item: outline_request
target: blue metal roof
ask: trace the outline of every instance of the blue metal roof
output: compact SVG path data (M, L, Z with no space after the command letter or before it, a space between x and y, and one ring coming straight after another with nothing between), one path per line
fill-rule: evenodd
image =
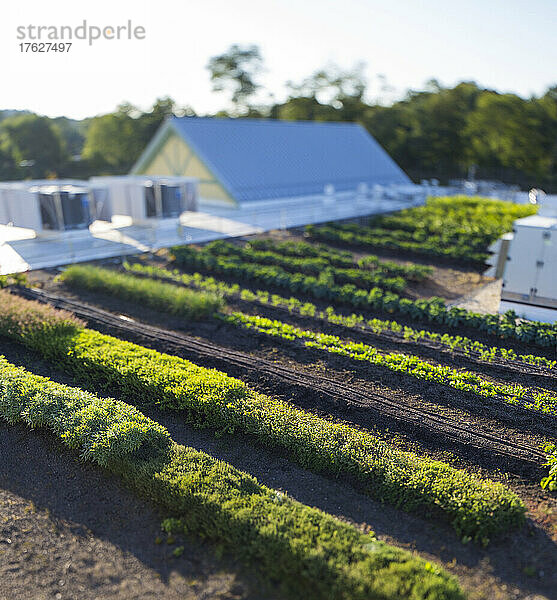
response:
M373 184L411 183L408 177L364 128L356 123L303 122L257 119L227 119L223 118L173 117L170 122L236 201L241 202L322 193L326 184L332 184L337 191L354 190L361 183Z

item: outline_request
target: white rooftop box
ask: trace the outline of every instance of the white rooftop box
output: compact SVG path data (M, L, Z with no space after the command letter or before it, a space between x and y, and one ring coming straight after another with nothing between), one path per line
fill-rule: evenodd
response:
M108 176L90 178L91 189L98 190L105 189L107 195L103 202L104 213L113 217L120 215L130 217L134 223L150 222L155 219L161 219L178 218L184 211L196 211L198 200L198 179L189 177L137 176Z
M514 226L514 234L509 246L507 260L503 277L503 288L501 297L505 307L513 308L511 303L525 304L544 309L557 309L557 217L534 215L515 221Z
M54 231L66 231L87 229L93 218L93 208L89 196L89 188L87 182L64 180L40 180L36 181L27 181L0 183L0 223L19 227L32 229L39 234Z

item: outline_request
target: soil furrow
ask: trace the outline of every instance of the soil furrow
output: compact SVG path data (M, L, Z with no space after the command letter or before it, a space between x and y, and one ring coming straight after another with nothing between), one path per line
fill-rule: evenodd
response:
M491 456L493 464L530 477L537 477L545 455L536 447L503 437L496 433L478 429L476 425L463 424L445 415L419 409L404 403L394 401L384 395L351 386L324 375L296 371L289 367L180 333L180 334L118 316L98 308L90 306L41 290L18 289L18 293L28 298L40 300L70 311L99 328L129 336L135 340L146 340L152 345L168 344L179 350L211 362L211 366L226 363L233 366L242 373L262 375L301 390L307 394L319 396L326 401L329 410L340 405L349 405L357 410L348 415L358 424L363 424L362 414L357 409L364 409L370 422L370 410L393 422L429 438L434 438L469 455L480 454L484 462Z
M384 344L386 350L408 352L431 358L435 358L440 353L446 361L456 362L459 366L463 365L496 373L500 377L516 382L516 374L532 378L538 386L553 388L557 387L557 369L535 365L518 360L506 360L500 357L493 358L488 361L481 359L479 352L472 350L467 352L459 348L451 348L443 343L428 339L416 340L404 338L403 334L391 331L375 332L367 324L351 327L330 322L324 318L304 316L295 311L290 311L286 307L254 302L245 301L239 297L227 298L227 302L235 304L240 308L261 316L267 316L306 325L316 324L334 334L346 335L373 345ZM193 289L189 286L172 281L174 285ZM141 273L133 272L134 276L149 278ZM154 278L164 282L168 281L163 278ZM498 342L504 343L505 339Z

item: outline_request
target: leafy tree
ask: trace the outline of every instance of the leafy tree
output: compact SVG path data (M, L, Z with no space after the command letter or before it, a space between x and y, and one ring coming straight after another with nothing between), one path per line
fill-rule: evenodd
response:
M136 121L131 115L135 109L127 105L121 105L116 112L93 118L88 130L83 151L83 158L104 163L109 167L125 169L131 165L142 149L138 144L137 127Z
M67 161L67 152L61 136L58 130L52 123L50 119L33 114L9 117L0 123L0 145L4 154L10 157L20 173L24 176L32 178L43 178L49 176L56 175Z
M212 57L207 66L213 86L213 90L218 92L226 90L231 91L231 99L237 113L240 114L248 110L248 102L261 86L256 79L262 69L262 58L259 48L255 45L243 47L234 43L225 53Z
M543 134L543 148L547 161L547 167L549 172L549 176L554 178L557 182L557 85L549 88L545 94L541 97L537 103L541 111L540 118L540 127Z
M328 121L340 120L339 111L330 105L320 103L315 96L305 97L299 97L289 98L285 103L274 107L271 112L271 117L286 120L305 120Z
M513 94L499 94L495 92L483 92L479 97L474 111L468 116L467 133L469 144L468 153L469 159L481 165L496 167L500 166L541 177L549 172L549 158L544 150L544 133L541 128L542 114L537 102L524 100Z
M19 178L22 174L19 169L16 165L14 160L12 156L0 146L0 180L10 180Z
M317 98L322 102L330 104L334 107L340 109L346 99L353 99L362 100L366 89L366 83L363 74L364 63L359 63L351 70L346 71L333 64L316 71L309 77L298 84L287 82L291 97L310 97Z
M86 132L90 121L89 119L77 120L71 119L64 117L59 117L52 119L52 123L57 127L64 141L67 151L70 156L76 156L81 154L85 140Z
M142 112L132 105L126 103L119 106L116 112L96 117L92 120L88 130L83 151L83 157L90 167L97 172L124 173L129 170L166 118L175 114L194 114L190 108L179 108L171 97L164 97L157 100L150 111Z
M333 64L316 71L310 76L299 83L287 82L287 87L290 91L289 99L283 104L278 106L270 114L278 118L292 120L313 120L326 121L330 120L345 121L358 121L367 107L363 99L367 87L363 74L363 64L358 64L351 70L345 71Z
M189 107L179 107L172 98L167 96L162 98L158 98L150 111L142 113L138 118L138 136L144 148L152 138L165 119L173 115L188 116L192 116L196 113Z
M468 142L464 133L467 121L467 115L473 110L480 91L475 83L462 83L451 89L442 88L436 80L429 81L426 91L410 91L404 100L384 110L378 111L384 127L390 113L390 126L379 135L380 143L384 143L395 159L427 172L437 171L444 174L460 170L466 165L465 150ZM373 111L370 120L366 123L372 133L376 133ZM392 136L394 130L395 135L393 140L388 139Z

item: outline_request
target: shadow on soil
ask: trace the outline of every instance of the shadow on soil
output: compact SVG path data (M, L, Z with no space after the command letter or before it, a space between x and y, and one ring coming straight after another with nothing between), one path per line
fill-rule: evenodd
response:
M496 540L486 549L463 544L449 527L443 524L429 522L376 502L343 482L327 479L298 467L282 456L251 445L249 440L240 436L216 438L208 431L195 430L185 425L179 414L165 413L154 409L142 410L167 428L177 442L200 449L254 475L261 483L286 492L295 499L361 525L369 524L379 537L391 543L418 552L426 558L440 562L458 577L472 599L526 598L536 593L552 598L557 585L557 546L544 531L530 520L522 530ZM39 431L30 432L23 427L2 425L0 429L0 485L34 502L40 508L48 508L53 516L73 522L76 526L91 529L95 534L132 553L141 561L167 578L171 570L181 570L185 576L191 575L200 566L190 561L169 565L153 539L159 534L160 518L147 504L136 498L113 478L93 466L78 463L75 458L48 435ZM71 385L71 380L16 344L3 343L1 351L11 362L25 366L31 371ZM200 557L205 566L209 561L213 568L227 568L213 557L209 548L186 540L186 557ZM242 574L241 580L247 589L253 588ZM257 598L249 591L243 598Z
M162 517L152 507L123 486L116 478L92 465L78 461L75 454L69 451L48 434L39 430L31 431L23 426L10 426L0 421L0 488L7 490L33 503L37 510L48 510L50 520L69 530L78 538L83 538L84 553L90 536L107 541L136 557L145 567L156 572L172 597L188 582L194 582L202 598L211 586L210 580L225 573L232 574L231 592L224 593L223 597L229 599L256 600L273 597L272 593L261 596L254 592L260 586L249 573L243 572L240 566L227 559L217 560L212 547L178 536L175 546L164 543L166 536L160 528ZM184 554L178 558L172 557L172 551L179 545L184 546ZM154 542L159 535L163 541L160 545Z

